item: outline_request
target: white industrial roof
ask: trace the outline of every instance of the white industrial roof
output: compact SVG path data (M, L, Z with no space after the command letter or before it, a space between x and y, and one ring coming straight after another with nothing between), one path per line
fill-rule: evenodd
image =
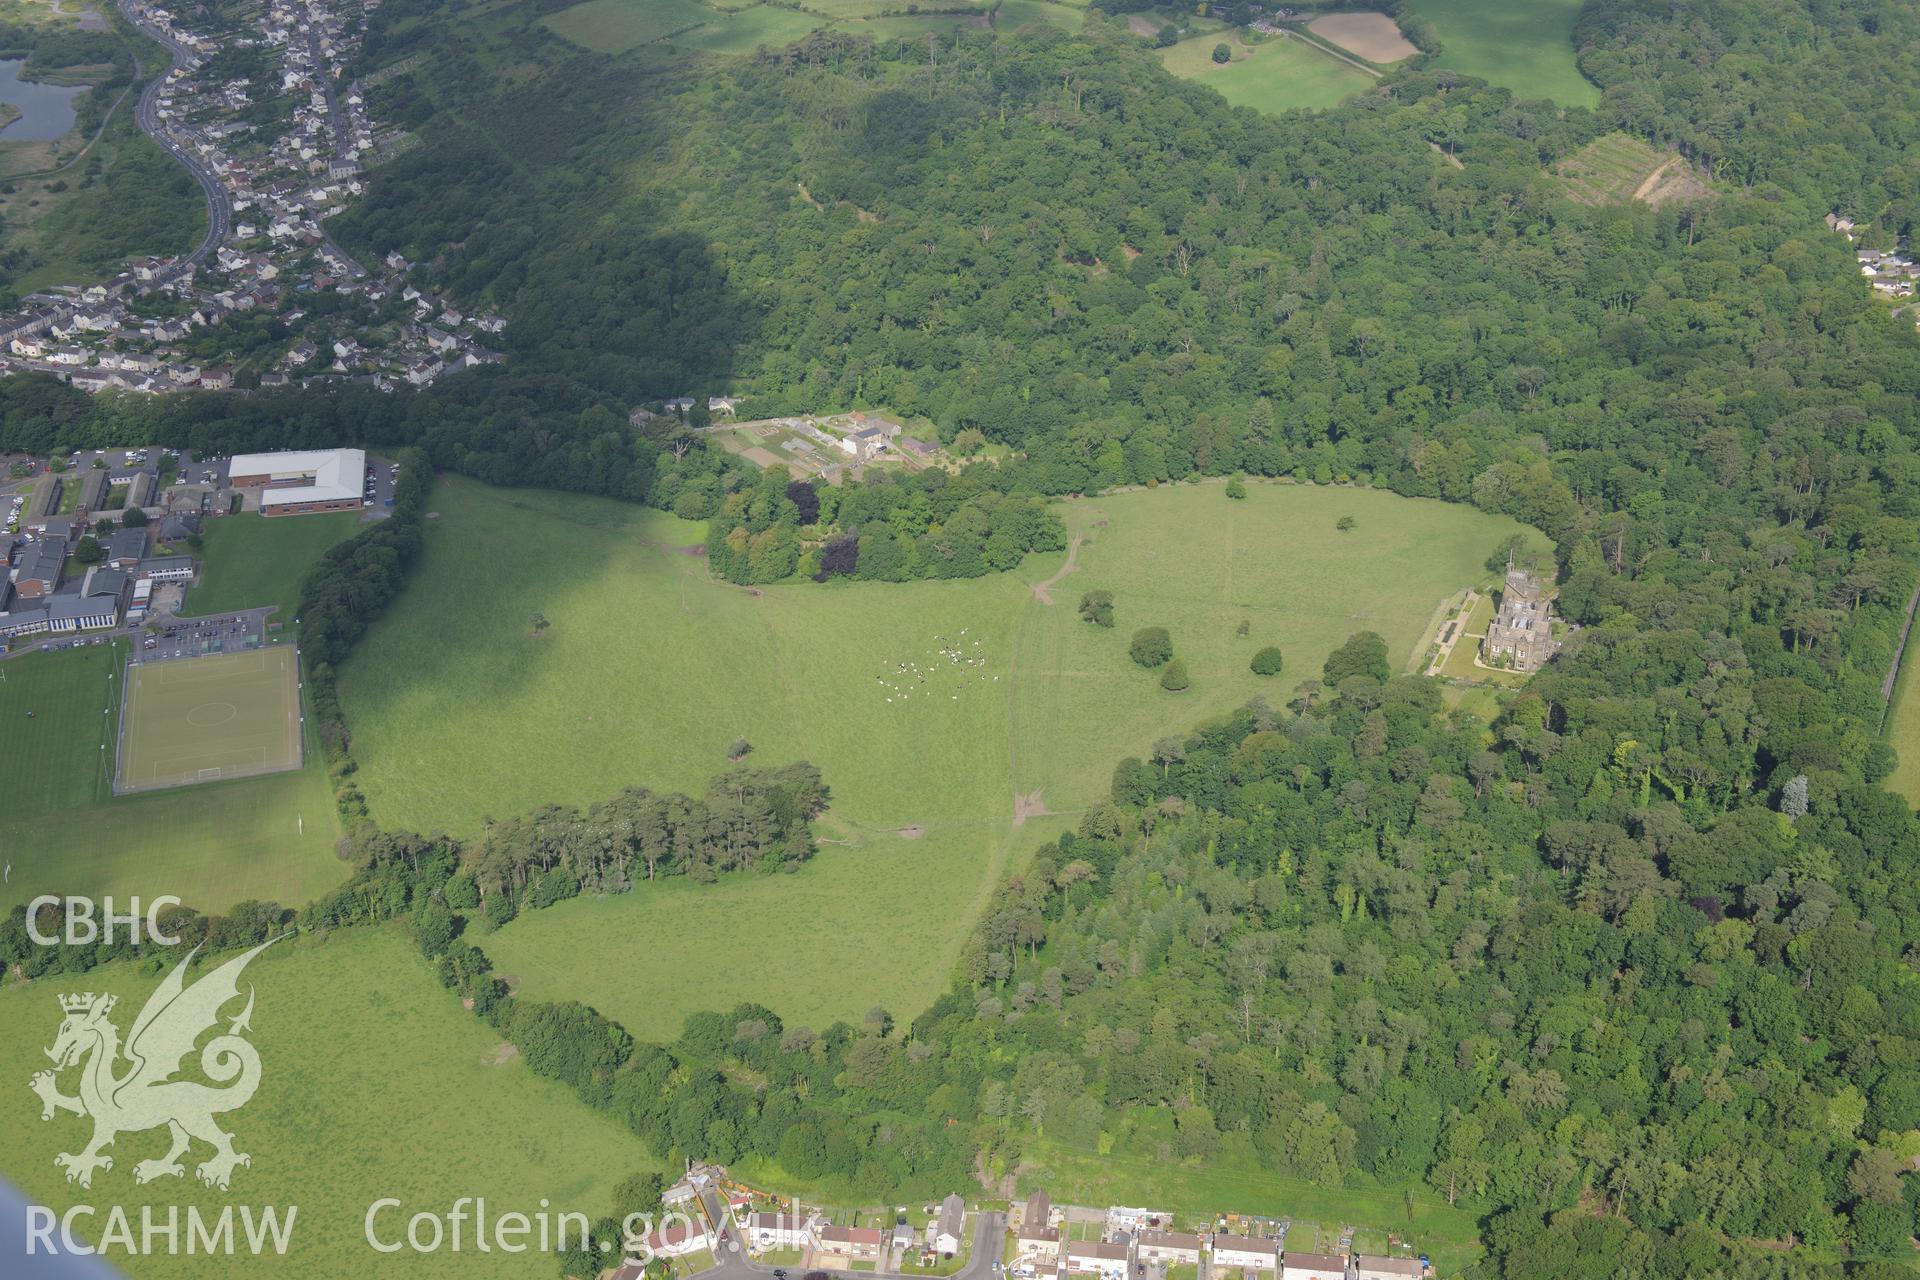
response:
M362 497L366 455L359 448L316 451L296 451L234 456L229 467L229 480L264 476L275 481L310 476L313 481L309 485L269 488L262 493L262 507L312 502L358 500Z

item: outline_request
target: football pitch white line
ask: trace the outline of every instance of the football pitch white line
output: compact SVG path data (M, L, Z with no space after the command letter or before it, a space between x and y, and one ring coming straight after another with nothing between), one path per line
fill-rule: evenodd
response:
M145 790L297 769L305 762L300 735L299 681L291 650L275 648L129 665L116 750L117 790ZM140 738L143 722L137 709L142 691L150 678L154 691L171 686L178 693L193 685L225 685L224 691L255 707L277 698L283 707L279 727L263 722L252 725L244 740L167 751L165 726L156 742L143 751ZM183 721L194 708L170 708ZM159 756L149 764L140 757Z

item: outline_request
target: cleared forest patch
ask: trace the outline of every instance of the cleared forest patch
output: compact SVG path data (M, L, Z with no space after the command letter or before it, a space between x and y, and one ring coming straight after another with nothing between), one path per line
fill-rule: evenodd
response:
M1638 201L1656 207L1675 202L1701 199L1712 195L1711 189L1682 157L1617 131L1598 138L1562 161L1553 171L1569 197L1577 202L1594 205Z

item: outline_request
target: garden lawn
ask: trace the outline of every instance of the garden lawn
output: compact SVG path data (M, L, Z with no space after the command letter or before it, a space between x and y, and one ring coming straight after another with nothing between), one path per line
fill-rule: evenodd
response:
M1599 100L1598 89L1578 72L1571 32L1583 0L1410 0L1409 9L1433 22L1443 47L1436 66L1452 69L1507 88L1523 99L1545 98L1570 106L1595 106Z
M425 551L404 592L344 668L341 689L367 799L383 826L473 834L485 821L552 803L583 806L631 785L698 791L725 766L728 743L746 736L758 765L810 759L834 792L817 859L791 876L738 876L712 887L672 879L622 895L531 912L481 945L534 998L581 997L646 1038L675 1034L685 1013L751 997L812 1026L883 1004L904 1017L943 989L978 907L1006 867L1103 796L1117 759L1264 691L1276 704L1353 630L1377 629L1403 662L1441 598L1483 575L1486 556L1515 524L1465 508L1352 489L1254 485L1249 500L1233 503L1212 483L1063 504L1068 523L1086 539L1048 606L1029 589L1061 569L1065 553L1031 557L1019 572L960 582L791 584L752 590L712 581L697 554L703 527L620 503L447 480L435 492ZM1132 627L1167 624L1195 679L1188 694L1170 695L1125 655ZM1121 626L1103 631L1077 621L1079 593L1096 586L1115 591ZM1288 674L1262 681L1245 666L1255 646L1285 647ZM1014 823L1015 794L1028 797L1026 822ZM537 609L552 624L536 636L529 619ZM1359 527L1337 534L1333 522L1351 513Z
M115 746L122 647L117 645L27 654L0 663L0 756L8 764L8 782L0 791L0 858L12 867L0 889L0 911L44 892L147 897L170 894L198 910L215 911L252 897L300 905L344 879L348 868L332 853L338 827L324 771L316 766L285 774L121 797L111 795L110 767Z
M1519 686L1528 678L1524 673L1490 668L1478 664L1477 660L1482 642L1495 613L1495 604L1490 592L1482 591L1473 608L1461 622L1462 634L1440 672L1446 677L1495 686Z
M78 1150L91 1126L64 1112L44 1124L26 1083L61 1022L57 994L107 990L121 997L113 1018L124 1034L161 975L142 975L130 964L0 987L0 1074L16 1082L0 1111L0 1165L33 1201L61 1210L74 1203L123 1206L138 1228L139 1205L194 1205L213 1216L226 1204L298 1206L290 1250L267 1267L275 1276L329 1280L350 1276L515 1277L552 1271L521 1256L473 1250L470 1224L463 1252L374 1254L363 1237L363 1219L374 1200L395 1196L405 1206L378 1219L384 1239L403 1235L406 1217L422 1209L444 1214L458 1196L484 1196L491 1213L575 1210L594 1218L609 1212L611 1187L627 1174L658 1163L612 1119L589 1110L565 1085L535 1076L490 1028L435 982L427 965L399 930L360 929L278 943L254 959L241 979L255 994L250 1036L263 1063L259 1091L246 1106L219 1118L253 1162L236 1170L228 1193L200 1187L191 1168L207 1151L196 1143L184 1178L135 1185L133 1164L165 1152L165 1130L125 1133L112 1146L113 1169L96 1173L91 1191L68 1185L52 1160L57 1152ZM260 1258L187 1256L109 1259L137 1280L242 1280L262 1273ZM61 1083L71 1093L77 1074L69 1071Z
M1271 113L1296 108L1328 108L1375 83L1370 76L1296 39L1275 37L1254 45L1244 45L1226 31L1190 38L1161 51L1162 62L1171 73L1215 88L1229 103ZM1235 60L1223 65L1212 62L1212 51L1220 43L1228 43Z
M209 520L204 527L200 582L189 591L184 611L191 616L205 616L273 605L279 611L273 621L289 625L293 622L305 576L328 548L353 536L364 526L357 512L329 512L271 518L249 513Z

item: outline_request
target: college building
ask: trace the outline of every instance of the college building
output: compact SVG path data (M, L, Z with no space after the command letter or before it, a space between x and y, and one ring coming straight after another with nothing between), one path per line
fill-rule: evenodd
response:
M275 516L360 509L364 505L365 453L357 448L240 455L233 457L228 472L231 487L242 490L259 490L259 508L262 515Z

